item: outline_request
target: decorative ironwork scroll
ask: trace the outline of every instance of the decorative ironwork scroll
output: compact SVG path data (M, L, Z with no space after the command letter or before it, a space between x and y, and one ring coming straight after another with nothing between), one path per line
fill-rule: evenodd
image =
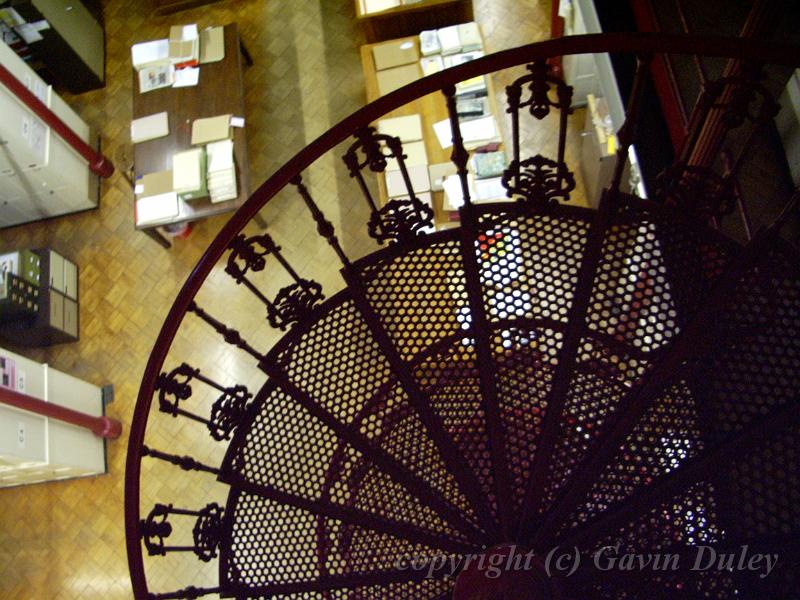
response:
M218 441L229 439L245 413L248 402L252 396L244 385L225 387L201 374L199 369L195 369L184 363L167 373L163 373L157 378L156 389L159 393L159 409L173 417L182 416L206 424L212 437ZM190 383L193 378L221 392L221 396L212 405L210 418L205 418L180 408L179 404L192 396L192 388Z
M244 234L240 234L228 245L231 250L225 270L238 284L242 283L267 306L267 319L272 327L284 330L307 317L310 313L324 298L321 285L313 281L301 278L283 256L280 248L268 234L264 234L246 238ZM251 271L256 272L263 271L266 266L266 258L272 254L277 261L294 280L294 283L280 290L275 299L271 301L248 279L247 274Z
M402 150L402 143L398 137L377 133L374 127L363 127L355 132L354 136L356 140L342 157L351 177L357 180L371 213L368 225L369 235L381 243L385 241L395 242L407 240L416 236L433 226L433 210L417 197L413 188L405 161L407 157ZM388 167L395 165L400 173L408 193L408 198L392 199L382 207L378 207L363 175L363 170L368 169L374 173L382 173L395 170Z
M537 154L518 163L514 160L502 176L502 182L508 191L523 198L526 203L536 204L540 207L551 206L557 204L559 200L564 201L568 200L571 192L576 186L574 175L569 170L566 165Z
M199 510L179 509L170 504L166 505L156 503L145 520L140 521L141 538L150 556L163 556L171 552L183 552L192 551L201 561L208 562L217 556L217 549L222 537L223 509L215 503L211 503ZM171 546L166 543L173 532L173 528L168 519L172 516L195 516L196 520L192 532L194 546Z
M560 78L552 74L546 61L540 60L527 65L528 74L519 78L506 88L508 103L507 111L512 117L512 129L513 157L501 180L509 193L522 197L525 203L545 208L561 200L569 200L571 191L575 188L575 180L565 161L565 152L568 115L572 112L571 107L573 89ZM559 132L556 160L550 159L540 154L525 159L521 158L520 141L520 112L526 109L536 120L542 120L553 111L559 111Z

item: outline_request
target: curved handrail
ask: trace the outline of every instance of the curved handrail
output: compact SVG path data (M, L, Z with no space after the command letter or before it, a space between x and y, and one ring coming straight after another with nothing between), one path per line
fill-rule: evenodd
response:
M261 185L223 227L204 253L180 290L159 333L144 372L130 429L126 464L125 501L126 543L134 594L138 598L147 594L141 547L138 537L129 535L139 524L140 463L142 456L142 447L155 384L169 349L192 301L214 266L222 256L229 244L245 226L274 196L320 157L348 138L359 128L371 123L383 115L420 97L446 89L463 80L540 60L566 55L592 53L621 53L641 55L660 54L695 54L713 57L735 58L795 67L800 67L800 54L795 46L758 40L701 36L670 35L653 33L608 33L565 37L530 44L492 54L421 79L379 98L342 120L297 153Z

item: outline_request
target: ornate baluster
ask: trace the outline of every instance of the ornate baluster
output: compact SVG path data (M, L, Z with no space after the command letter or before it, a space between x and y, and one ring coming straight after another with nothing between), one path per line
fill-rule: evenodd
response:
M217 556L217 549L222 537L222 525L224 514L223 509L215 503L211 503L199 510L195 510L174 508L172 504L165 505L157 503L145 519L140 521L140 534L149 555L154 556L163 556L171 552L194 552L203 562L208 562ZM174 530L168 520L172 515L177 516L192 516L196 518L192 533L194 545L190 546L167 546L167 540Z
M267 308L267 318L271 326L285 331L289 326L304 319L324 298L321 285L314 281L301 278L281 254L281 249L267 233L247 238L241 233L228 245L231 250L225 270L239 284L243 283L250 291L264 303ZM265 269L267 255L273 255L281 266L288 272L295 282L279 291L274 300L267 299L246 276L249 271L258 272Z
M216 331L221 334L226 342L248 353L260 362L266 357L259 353L243 339L238 331L228 327L223 323L212 317L205 311L198 306L193 300L186 311L192 312L212 327Z
M456 90L455 86L451 85L442 90L446 98L446 102L450 121L452 135L453 149L451 156L452 162L456 165L459 178L461 182L462 192L465 207L470 207L472 204L468 183L467 172L467 166L469 155L464 145L459 123L457 109L455 94Z
M244 386L238 385L226 388L214 381L202 375L198 369L194 369L184 363L169 373L162 373L157 380L155 389L159 392L159 406L160 410L175 417L179 415L206 424L213 438L218 441L229 439L244 415L248 400L253 397ZM192 389L189 384L192 379L196 379L223 393L212 405L210 418L206 419L179 407L180 402L187 400L192 394Z
M190 456L180 456L162 452L143 445L142 450L142 456L149 456L169 463L177 466L186 471L192 471L207 472L215 475L219 475L219 470L199 462Z
M335 234L334 228L331 222L327 220L311 196L307 188L303 183L302 176L298 174L290 182L297 187L298 192L303 199L317 225L317 230L320 235L325 238L334 250L344 266L348 266L350 262L340 245L338 239Z
M548 64L544 60L527 65L530 74L521 77L507 87L508 111L512 119L512 134L513 156L511 163L504 173L502 181L510 195L515 194L522 197L525 202L544 208L570 198L570 193L575 187L575 180L565 161L566 136L568 117L571 111L572 88L550 73ZM560 126L556 161L539 154L522 160L520 154L520 138L519 111L525 107L536 120L542 120L554 109L560 111ZM528 93L527 99L522 96L526 85ZM551 96L555 89L555 99Z
M371 215L368 225L369 235L379 242L390 241L396 242L408 240L423 232L425 228L433 225L433 210L417 198L413 189L405 162L406 157L402 151L402 145L399 138L383 134L377 134L374 127L364 127L355 132L356 141L349 147L343 158L351 176L357 180L371 211ZM390 200L384 207L378 208L363 176L363 170L367 168L374 173L386 172L389 159L395 159L408 192L408 198ZM359 152L364 155L363 161L359 157Z

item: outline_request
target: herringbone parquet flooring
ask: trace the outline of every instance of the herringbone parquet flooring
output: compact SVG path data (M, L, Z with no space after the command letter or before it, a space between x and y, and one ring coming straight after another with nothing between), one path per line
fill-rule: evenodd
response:
M107 47L107 85L103 89L67 99L85 120L100 131L109 157L128 141L132 89L129 47L133 42L164 37L170 24L196 22L202 27L235 21L256 63L245 72L247 129L251 177L254 187L309 142L364 103L365 95L357 48L363 43L351 0L228 0L168 17L153 17L146 1L107 0L104 4ZM129 427L142 372L156 336L177 291L226 217L220 217L196 224L192 234L167 252L133 228L130 187L119 174L104 182L99 210L0 232L0 252L15 247L54 247L81 265L81 341L47 349L11 348L97 384L114 383L117 397L108 412ZM124 541L123 516L123 484L126 436L109 444L109 475L98 478L0 490L0 597L17 599L72 598L127 598L131 596ZM327 247L319 240L292 194L284 192L263 210L273 236L285 244L287 257L302 274L320 280L329 292L341 286ZM364 233L365 212L354 185L338 163L341 150L323 159L305 179L336 228L346 250L358 257L374 247ZM548 37L550 4L545 0L475 0L476 20L481 23L490 50L497 50ZM194 319L187 319L170 355L169 366L185 360L218 377L222 383L259 381L255 368ZM276 336L263 325L263 308L217 268L200 294L200 303L213 314L235 315L233 322L259 348L269 348ZM181 472L153 467L146 471L145 507L152 498L186 505L179 497L189 491L204 502L225 497L212 481L182 478ZM191 448L198 458L216 465L222 454L195 425L176 427L176 420L155 418L148 430L148 443L161 448ZM200 572L197 561L188 557L152 571L152 589L161 590L216 582L213 565ZM286 283L283 275L262 279L268 297ZM545 127L532 133L531 144L552 140L553 132ZM582 125L582 115L574 116L574 136Z

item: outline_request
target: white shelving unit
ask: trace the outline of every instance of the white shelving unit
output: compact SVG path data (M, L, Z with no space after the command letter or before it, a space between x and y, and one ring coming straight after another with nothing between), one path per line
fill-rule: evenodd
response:
M107 472L105 440L83 428L0 403L0 487L6 487L103 474ZM0 357L14 361L13 386L17 391L39 399L95 416L103 416L103 404L101 388L50 367L0 348Z
M0 227L6 227L93 208L98 205L98 179L89 169L85 160L43 122L9 90L0 84L0 158ZM8 70L77 134L84 141L93 144L89 127L12 49L0 41L0 63Z

